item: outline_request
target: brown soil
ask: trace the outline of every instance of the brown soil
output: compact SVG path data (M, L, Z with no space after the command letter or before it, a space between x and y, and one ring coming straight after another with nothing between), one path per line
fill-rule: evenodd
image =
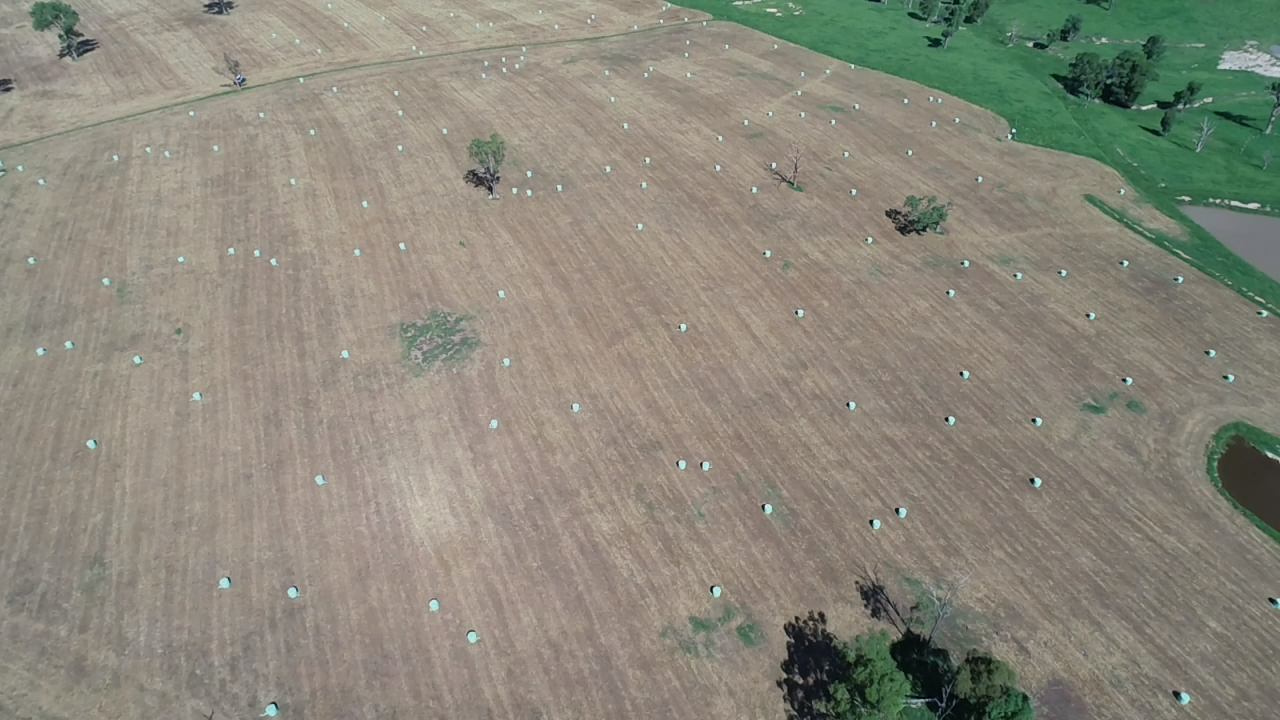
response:
M520 71L478 77L510 48L341 74L322 83L291 83L170 110L6 152L0 191L0 458L0 706L12 716L93 717L254 717L273 699L285 718L777 718L784 621L811 608L827 610L843 636L866 628L854 586L857 566L883 560L923 578L972 567L965 605L987 618L984 642L1014 664L1032 692L1085 704L1092 718L1184 718L1168 691L1191 691L1202 717L1268 717L1280 699L1272 669L1280 632L1260 594L1274 579L1280 552L1204 481L1204 442L1229 419L1280 428L1280 332L1240 298L1092 209L1082 194L1115 195L1117 174L1095 163L1006 141L1001 119L920 86L825 59L738 27L693 25L609 41L530 49ZM468 365L418 377L402 364L398 325L438 308L474 316L481 345ZM761 646L718 644L714 657L686 657L661 635L708 611L712 583L765 631ZM468 140L498 130L512 145L500 202L462 183ZM909 194L935 194L956 204L946 236L896 237L883 213ZM806 147L805 193L774 187L761 163L781 159L793 138ZM1083 414L1080 403L1118 387L1124 374L1148 413Z
M1218 471L1224 488L1233 498L1269 526L1280 529L1280 463L1253 447L1242 438L1237 437L1230 441L1217 463Z

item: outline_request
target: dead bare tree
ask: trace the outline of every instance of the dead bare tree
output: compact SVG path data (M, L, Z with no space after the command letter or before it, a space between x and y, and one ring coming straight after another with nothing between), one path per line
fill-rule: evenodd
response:
M801 166L802 147L797 142L792 141L787 157L787 164L782 171L776 167L776 163L771 163L768 168L779 186L786 184L797 190Z
M1202 121L1196 145L1195 152L1199 153L1201 151L1208 139L1216 129L1216 124L1210 122L1206 116Z
M1268 149L1263 152L1261 166L1264 171L1268 169L1272 161L1273 157L1273 153L1271 149Z
M909 628L909 622L890 595L885 584L878 575L878 565L868 569L864 566L856 582L858 593L865 609L873 620L889 622L900 635L905 634Z
M1240 154L1243 155L1248 145L1254 140L1262 136L1256 133L1249 136L1246 140L1242 146L1240 150Z
M925 588L927 594L925 598L933 607L927 609L933 618L931 626L925 637L927 643L932 644L936 633L946 620L953 614L956 599L967 583L972 574L971 570L963 575L949 581L930 582Z
M1006 46L1011 47L1018 42L1020 27L1020 21L1014 20L1011 25L1009 32L1007 34L1007 39Z
M224 64L221 71L229 75L234 86L238 89L243 89L246 81L242 73L240 61L225 51L223 57Z

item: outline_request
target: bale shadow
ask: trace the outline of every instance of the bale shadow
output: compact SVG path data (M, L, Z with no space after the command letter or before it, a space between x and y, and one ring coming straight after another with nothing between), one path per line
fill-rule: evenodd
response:
M472 168L466 171L463 177L464 181L475 188L484 190L488 194L490 185L483 174L477 169ZM495 199L500 197L496 191L497 186L500 184L501 176L497 175L494 179L493 185L494 189L492 195Z
M1252 123L1254 118L1241 114L1224 110L1217 110L1212 113L1225 121L1231 122L1245 128L1256 129Z
M229 15L236 7L236 3L232 0L212 0L203 6L203 10L205 14L218 15Z
M8 93L13 91L16 86L14 80L11 78L0 78L0 93Z
M826 628L825 613L810 611L806 618L797 617L783 626L788 639L786 659L779 665L784 676L777 681L777 686L782 690L786 707L786 717L790 720L805 720L822 716L821 707L831 699L831 685L834 680L847 677L852 670L838 638Z

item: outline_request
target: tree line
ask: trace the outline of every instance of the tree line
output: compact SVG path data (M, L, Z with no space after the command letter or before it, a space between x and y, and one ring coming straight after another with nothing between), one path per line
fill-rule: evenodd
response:
M956 599L966 580L925 585L911 606L904 611L874 573L864 573L857 586L864 607L873 619L890 624L895 634L885 629L859 634L849 643L828 630L826 614L813 611L786 624L787 657L781 664L782 676L778 681L789 720L1034 720L1035 712L1030 697L1018 687L1016 672L1004 661L978 648L967 648L957 664L950 650L940 645L936 638L955 611Z

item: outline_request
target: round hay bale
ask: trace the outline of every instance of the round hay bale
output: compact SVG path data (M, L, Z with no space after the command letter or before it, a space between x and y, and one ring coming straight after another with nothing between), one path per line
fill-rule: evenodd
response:
M98 445L95 439L88 439L85 444L88 449L96 449Z
M277 703L271 701L264 709L263 716L268 717L276 717L279 712L279 708Z
M771 252L770 250L766 250L761 254L766 258L770 258L771 256Z
M871 236L869 236L865 238L865 243L869 245L869 244L873 244L874 240Z
M713 598L718 598L721 596L723 591L721 587L717 585L711 585L709 591Z
M712 466L709 461L702 461L700 464L700 468L704 473L710 470Z
M578 403L572 403L571 407L571 411L574 413L578 413L580 410L580 404Z
M291 599L298 599L300 596L300 589L296 586L290 586L287 590L287 596Z
M954 297L956 293L954 289L948 289L946 292L947 297Z
M1177 701L1180 705L1187 705L1191 701L1191 697L1188 693L1181 691L1177 691L1175 694Z
M773 506L769 503L765 503L761 505L762 512L766 515L771 515L773 511Z
M1015 272L1014 275L1014 280L1018 280L1022 279L1023 275L1021 272Z
M230 589L232 583L230 578L224 575L218 582L218 589Z
M1174 277L1174 282L1178 284L1182 284L1184 281L1184 277L1179 275Z
M877 519L872 519L869 524L872 530L876 530L880 529L881 525L881 521Z
M1043 422L1042 418L1038 417L1033 417L1031 421L1033 426L1037 427L1041 426Z
M1126 386L1134 384L1133 383L1133 378L1128 376L1127 376L1123 378L1122 377L1122 381Z
M799 309L795 310L795 316L798 318L803 318L804 316L804 310L802 309Z
M1263 309L1264 310L1258 310L1256 314L1260 317L1266 318L1269 314L1267 310Z
M314 477L314 481L317 486L324 486L327 482L324 476L319 474Z
M1236 377L1232 374L1227 374L1222 377L1228 383L1233 383Z
M1121 260L1119 264L1122 267L1126 268L1130 265L1128 260Z
M479 639L478 633L474 630L469 630L466 634L466 638L469 644L476 644Z
M967 370L962 370L960 373L961 378L964 379L969 379L971 373Z
M1037 488L1041 487L1042 483L1041 478L1037 477L1030 478L1030 483L1032 487Z
M944 422L949 426L953 426L957 419L953 416L946 416Z
M1280 597L1273 597L1268 599L1269 603L1273 609L1280 609Z
M906 507L899 507L895 509L895 514L900 518L904 518L908 515L908 511Z
M1090 312L1086 314L1086 318L1089 320L1093 320L1097 318L1096 313L1092 312Z
M1066 277L1068 273L1068 271L1064 269L1060 269L1057 274L1061 277Z
M498 429L499 425L499 421L496 419L491 419L489 425L489 429L494 430Z
M970 267L970 261L968 260L962 260L960 264L961 264L961 267L966 268Z
M857 403L853 401L850 401L846 403L847 410L854 411L857 407Z
M681 322L678 326L678 331L682 333L687 331L687 324Z
M430 612L439 612L440 606L439 600L435 598L431 598L428 602L428 608Z
M683 459L679 459L676 464L679 470L685 470L687 466L687 462Z
M1209 349L1204 352L1206 353L1207 357L1212 358L1216 357L1216 350L1212 349Z

